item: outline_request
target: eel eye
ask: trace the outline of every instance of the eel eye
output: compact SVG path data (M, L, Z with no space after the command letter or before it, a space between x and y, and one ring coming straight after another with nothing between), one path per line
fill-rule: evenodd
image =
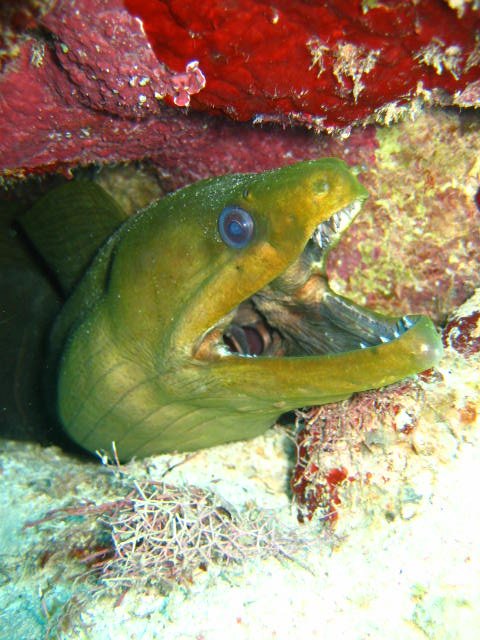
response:
M220 235L224 243L233 248L238 249L246 247L252 239L254 231L254 221L251 215L243 209L237 206L227 206L222 211L218 219L218 227Z

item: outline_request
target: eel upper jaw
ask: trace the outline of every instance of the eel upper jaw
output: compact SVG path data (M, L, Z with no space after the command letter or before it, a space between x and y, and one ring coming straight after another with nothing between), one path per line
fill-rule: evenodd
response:
M363 205L363 199L358 199L336 212L328 219L317 226L300 256L279 276L271 283L240 304L226 316L204 337L196 351L195 357L202 360L210 360L229 356L252 357L316 355L320 356L376 346L397 339L414 324L414 317L389 318L370 311L333 292L328 285L325 267L327 253L336 245Z

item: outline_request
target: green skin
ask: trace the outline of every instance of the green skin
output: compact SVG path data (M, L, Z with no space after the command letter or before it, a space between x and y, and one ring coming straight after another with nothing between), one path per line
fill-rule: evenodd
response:
M282 413L297 407L339 401L358 391L384 386L434 365L441 356L440 340L430 320L421 316L400 338L378 346L328 355L277 357L245 357L219 348L216 339L222 333L217 324L241 302L278 277L299 258L317 225L350 203L367 198L366 191L340 159L322 159L256 175L230 175L203 181L174 193L129 219L108 239L62 309L51 334L49 370L55 373L57 414L70 437L88 451L111 451L113 441L121 459L181 450L186 451L254 437L266 431ZM223 242L216 227L219 214L226 205L239 205L255 217L255 237L244 249L233 249Z

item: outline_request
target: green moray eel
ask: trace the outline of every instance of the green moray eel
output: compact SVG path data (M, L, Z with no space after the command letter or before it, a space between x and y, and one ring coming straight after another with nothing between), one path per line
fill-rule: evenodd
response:
M50 333L47 372L56 413L69 437L88 451L110 451L114 441L121 460L178 450L186 451L254 437L268 429L281 414L298 407L339 401L358 391L380 387L434 366L442 355L441 341L430 319L420 316L389 318L362 308L329 289L325 265L327 253L336 245L367 197L367 192L341 160L327 158L258 174L229 175L205 180L171 194L127 220L114 201L94 183L72 182L44 196L22 220L22 227L69 295Z

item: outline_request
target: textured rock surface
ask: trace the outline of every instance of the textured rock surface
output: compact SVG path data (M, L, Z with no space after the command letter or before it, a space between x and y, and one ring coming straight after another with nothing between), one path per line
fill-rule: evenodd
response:
M478 258L480 251L480 236L478 195L480 187L480 119L470 112L460 114L438 110L424 113L413 122L406 121L394 127L377 129L377 146L372 162L365 157L366 170L360 177L370 194L369 200L330 261L331 276L335 288L360 302L390 313L426 313L440 323L480 285Z
M59 536L47 529L22 528L28 519L42 518L50 509L123 497L112 477L93 461L77 460L55 449L20 443L2 444L0 463L3 486L0 502L2 639L79 638L107 637L223 640L227 628L233 639L315 637L325 640L388 636L394 640L437 638L476 640L479 627L480 515L475 486L479 455L479 295L462 304L478 285L480 152L478 119L473 115L433 111L419 116L417 98L475 106L479 101L478 45L473 36L479 3L467 2L336 3L343 32L323 34L311 21L307 40L288 49L298 51L303 65L294 78L284 69L280 75L288 82L307 77L312 86L303 95L279 95L269 84L273 72L260 64L259 84L253 86L236 47L240 37L225 39L231 64L213 54L203 63L198 47L221 43L221 34L208 29L204 6L198 7L199 23L191 33L180 19L184 3L144 3L144 7L171 7L171 18L189 42L182 41L177 30L169 32L163 52L152 28L144 25L157 56L129 11L117 0L66 0L55 3L28 0L10 22L0 81L0 174L6 178L85 164L148 158L165 191L203 177L231 171L260 170L319 155L337 155L363 168L362 178L372 197L328 263L335 289L381 310L397 313L427 312L445 327L446 355L437 372L309 414L323 430L315 448L305 441L303 464L297 466L291 433L276 429L254 441L221 447L189 456L163 456L128 466L135 478L165 480L179 487L194 484L214 491L235 510L273 510L286 528L297 526L301 547L293 553L294 562L273 560L199 572L190 588L160 594L153 575L150 589L131 589L123 598L74 577L85 569L78 561L97 551L79 515L59 520ZM293 119L315 127L348 128L352 120L373 117L389 123L409 113L419 117L385 129L355 130L345 142L298 130L257 128L191 112L193 106L241 117L262 114L262 119ZM252 23L278 32L284 28L287 3L263 4L231 24L237 36ZM319 488L312 522L299 526L289 486L296 465L295 480L305 478L304 490ZM395 46L393 35L421 10L433 17ZM405 12L372 35L376 20L395 11L394 4ZM302 10L332 13L333 3L302 3ZM304 37L305 18L301 11L288 24L301 25L291 38ZM367 33L375 55L367 54L353 34ZM133 181L125 170L121 198L139 201L127 191ZM117 195L120 183L103 174L103 183ZM24 33L43 14L43 31ZM400 53L387 68L385 56L389 49ZM76 531L63 553L57 542ZM393 74L394 64L411 65L405 73ZM163 103L186 104L190 100L189 113ZM401 87L404 94L397 100L389 91ZM315 105L319 97L328 96L320 111ZM253 7L251 0L244 0L236 7ZM156 177L150 193L160 193ZM224 24L230 24L224 2ZM251 27L247 36L259 37Z
M58 521L58 530L23 528L25 521L43 517L50 509L124 498L115 481L95 462L74 459L56 449L16 443L2 445L0 463L3 485L0 506L2 632L8 640L44 639L47 629L63 638L88 639L93 637L146 638L223 640L227 627L235 639L311 637L327 640L386 636L398 640L437 638L476 640L478 626L480 514L475 482L480 452L479 425L479 294L460 305L478 283L478 125L469 118L437 111L380 132L370 131L370 145L351 147L356 162L364 165L363 179L372 197L331 258L329 267L335 287L385 310L401 313L416 310L434 311L437 319L445 320L445 357L437 371L380 392L360 395L347 403L324 409L329 427L322 430L324 448L308 451L312 484L324 493L311 522L301 525L297 523L298 505L292 506L289 485L296 459L292 434L278 428L253 441L220 447L188 456L162 456L129 465L129 472L140 480L161 480L178 487L195 485L214 491L230 510L271 510L287 529L296 525L300 544L291 561L265 560L229 568L213 565L199 572L190 588L179 587L164 596L153 578L151 588L131 589L122 599L93 582L74 579L85 569L78 561L99 550L83 527L87 521L71 514ZM128 168L123 170L120 183L104 171L101 182L127 201L136 200ZM148 175L140 180L142 194L148 187ZM59 540L70 539L63 552ZM336 143L349 159L346 146ZM151 193L159 192L154 178ZM327 517L334 507L337 519Z

